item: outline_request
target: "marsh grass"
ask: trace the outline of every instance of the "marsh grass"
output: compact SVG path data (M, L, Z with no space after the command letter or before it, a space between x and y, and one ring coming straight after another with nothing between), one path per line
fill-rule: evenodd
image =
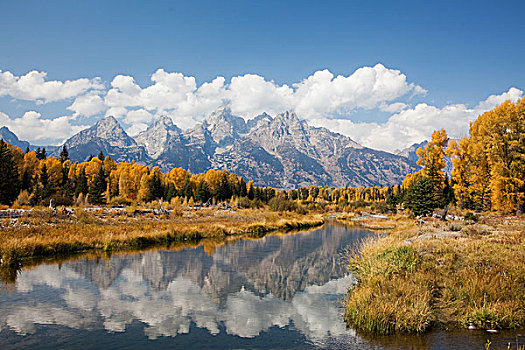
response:
M263 235L268 232L280 230L291 230L319 226L324 222L319 216L307 216L290 213L284 215L263 210L246 209L233 212L209 210L198 213L190 212L182 216L156 215L135 216L125 212L121 214L108 213L103 210L90 212L77 209L72 217L58 215L54 216L44 210L27 217L20 218L15 225L4 227L0 230L0 255L3 266L15 266L25 259L36 257L52 256L92 250L113 251L136 249L153 245L161 245L197 241L204 238L224 239L233 235Z
M358 284L349 293L345 318L348 323L360 330L382 334L423 332L437 323L467 327L471 325L484 329L525 328L525 230L523 218L511 223L495 222L491 225L480 224L472 225L458 236L448 236L451 225L439 223L429 227L419 228L412 224L403 222L398 229L387 237L363 243L361 254L350 256L349 268L355 275ZM457 227L451 231L457 235Z

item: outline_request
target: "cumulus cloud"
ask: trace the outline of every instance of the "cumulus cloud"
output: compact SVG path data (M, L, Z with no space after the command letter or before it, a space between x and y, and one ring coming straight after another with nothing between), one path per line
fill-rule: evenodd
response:
M6 126L16 134L20 139L33 141L46 140L57 140L61 142L78 132L89 126L82 125L74 125L70 122L74 121L74 117L68 116L63 116L50 119L42 118L41 114L35 111L27 111L22 117L11 119L7 114L0 112L0 125Z
M88 117L101 113L107 109L103 99L97 94L88 94L77 97L71 105L66 108L72 111L77 115L82 115Z
M22 76L16 76L8 71L0 71L0 96L9 96L15 99L35 101L41 103L47 103L71 98L85 93L90 90L97 90L105 88L99 78L90 79L84 78L73 80L68 80L64 82L60 81L46 81L47 72L32 71Z
M373 67L363 67L357 70L351 75L347 77L341 75L334 78L333 74L327 70L319 71L298 84L293 84L296 89L295 96L295 109L298 114L306 118L310 118L335 114L347 114L356 108L371 109L375 108L387 102L394 100L410 92L414 94L423 94L427 91L417 85L407 82L406 76L398 70L389 69L378 63Z
M299 82L290 85L278 84L259 75L253 74L232 77L230 81L221 76L199 85L194 77L158 69L151 76L151 84L141 87L132 76L118 75L113 78L106 91L99 78L62 81L47 81L45 72L32 71L22 76L0 71L0 96L10 96L15 99L32 100L37 103L76 98L67 109L73 112L73 116L50 119L42 118L38 112L29 111L22 118L10 119L0 114L0 122L9 127L21 138L30 140L53 139L58 142L85 127L75 126L70 122L77 116L91 117L102 114L114 116L120 120L129 134L134 135L147 128L154 117L161 114L170 116L176 125L184 129L192 127L219 106L228 103L234 114L250 119L263 112L273 115L294 109L300 117L306 119L312 124L345 134L366 146L389 151L400 149L429 138L433 130L444 127L454 139L466 134L469 122L482 113L509 99L514 100L523 95L522 91L514 87L501 94L492 95L474 107L463 104L451 104L440 108L423 102L411 107L410 100L413 95L424 95L428 92L423 87L408 81L406 74L378 63L372 67L362 67L348 75L335 75L327 69L317 71ZM376 110L393 115L384 123L370 122L361 124L351 120L355 110Z
M317 118L311 122L317 126L323 126L349 136L363 145L377 149L389 151L406 148L414 143L420 142L428 139L433 131L445 127L450 138L460 138L468 134L469 124L485 111L492 109L506 100L515 101L523 95L523 91L516 88L510 88L507 92L497 95L492 95L473 108L469 108L466 104L455 104L447 105L441 108L423 103L418 104L412 108L405 109L393 115L384 123L355 123L347 119L331 119Z

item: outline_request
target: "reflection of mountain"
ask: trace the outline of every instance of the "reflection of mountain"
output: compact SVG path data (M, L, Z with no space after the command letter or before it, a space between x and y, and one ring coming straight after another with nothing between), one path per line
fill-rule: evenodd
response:
M22 334L38 332L39 325L59 325L68 327L71 331L104 329L111 332L125 332L128 326L138 321L145 325L144 332L150 338L190 333L192 327L203 329L212 335L223 333L251 339L264 331L288 327L310 339L347 333L335 300L344 293L353 280L350 276L344 276L344 267L338 253L346 246L354 243L367 232L350 230L342 226L330 225L321 229L305 233L280 236L268 236L259 240L242 240L218 247L212 256L207 255L202 247L177 251L153 251L140 254L115 255L109 260L82 259L57 266L44 265L22 272L17 281L15 294L0 296L0 330L7 329Z
M70 268L81 274L101 288L106 288L116 279L123 268L129 268L142 277L155 289L165 290L171 281L181 277L189 279L222 304L229 293L237 291L243 286L260 295L271 293L279 298L287 300L309 285L315 284L320 285L345 274L345 265L337 254L346 246L354 243L366 233L356 230L349 233L347 226L332 224L328 230L324 228L305 233L280 236L270 236L257 240L243 240L216 248L212 257L207 255L202 247L174 252L160 250L136 256L131 255L114 257L109 261L100 261L94 264L82 259L68 264Z

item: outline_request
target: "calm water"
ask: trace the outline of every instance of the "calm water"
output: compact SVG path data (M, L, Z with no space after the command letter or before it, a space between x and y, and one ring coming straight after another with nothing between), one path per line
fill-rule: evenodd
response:
M268 236L257 240L244 239L222 245L207 243L197 247L151 250L139 253L117 254L104 259L83 257L58 264L45 264L21 270L14 284L4 284L0 298L0 349L25 348L39 349L72 348L84 349L155 348L206 349L223 348L278 349L340 348L359 349L481 349L489 337L493 343L492 349L506 348L507 341L515 339L515 334L488 335L482 332L452 332L436 331L423 336L371 338L363 337L344 325L341 300L354 281L346 271L342 254L346 249L353 248L363 239L375 233L365 230L353 229L334 223L312 231L296 234Z

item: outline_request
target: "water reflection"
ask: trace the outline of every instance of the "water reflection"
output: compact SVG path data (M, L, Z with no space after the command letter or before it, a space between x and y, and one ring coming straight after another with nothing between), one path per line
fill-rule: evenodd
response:
M491 335L481 332L454 332L437 330L422 336L371 337L359 335L344 325L340 300L354 280L347 273L340 253L346 248L354 248L359 241L373 233L335 224L331 224L310 232L266 237L258 240L244 239L219 245L209 242L197 247L178 247L171 250L158 249L137 253L119 254L104 258L91 256L53 264L41 265L6 275L7 292L0 293L0 348L94 348L179 348L183 349L262 348L306 349L310 348L393 349L462 349L481 348L489 337L495 348L505 348L508 341L514 341L517 332Z
M92 330L103 329L108 333L123 332L134 322L139 321L144 325L143 334L152 340L162 336L173 337L188 333L195 327L206 330L209 335L226 334L244 338L253 338L270 329L288 327L309 339L348 334L341 317L340 299L352 281L352 277L347 275L343 260L339 255L345 247L354 245L371 232L350 229L340 225L334 224L306 233L270 236L256 240L245 239L206 250L203 246L175 251L160 250L131 254L115 255L108 259L83 258L58 265L43 265L21 271L16 281L14 292L0 296L0 329L12 331L21 336L37 333L41 325L57 325L79 330Z

